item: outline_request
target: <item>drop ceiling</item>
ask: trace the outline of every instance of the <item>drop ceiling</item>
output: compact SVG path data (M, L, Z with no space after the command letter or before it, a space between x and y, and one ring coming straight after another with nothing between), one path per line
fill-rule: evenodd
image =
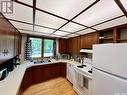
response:
M120 1L118 0L16 0L12 0L14 6L13 10L13 14L2 14L22 33L24 33L36 35L40 35L54 37L64 38L68 38L77 36L93 32L123 24L127 24L127 17L124 13L119 7L116 3L115 1ZM125 10L126 12L127 10L127 0L120 0Z

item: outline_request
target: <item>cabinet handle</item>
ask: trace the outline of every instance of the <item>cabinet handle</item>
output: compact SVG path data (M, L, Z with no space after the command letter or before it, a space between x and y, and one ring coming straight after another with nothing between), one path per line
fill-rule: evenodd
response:
M4 55L4 56L8 55L9 52L8 49L4 49L4 51L2 52Z
M9 52L8 49L6 49L5 53L7 56Z
M4 51L1 53L4 54L5 57L5 52L6 54L5 50L4 48Z

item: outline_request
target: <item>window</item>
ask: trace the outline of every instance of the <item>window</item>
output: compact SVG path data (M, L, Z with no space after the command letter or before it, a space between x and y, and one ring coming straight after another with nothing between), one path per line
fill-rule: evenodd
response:
M41 57L42 51L42 39L40 38L30 38L31 42L32 50L32 57Z
M49 57L54 55L54 40L48 39L44 39L44 57Z
M55 51L54 46L54 40L52 39L46 39L42 40L42 38L32 38L31 36L30 40L31 40L32 51L31 55L32 53L32 58L48 57L53 56L54 56L54 49Z

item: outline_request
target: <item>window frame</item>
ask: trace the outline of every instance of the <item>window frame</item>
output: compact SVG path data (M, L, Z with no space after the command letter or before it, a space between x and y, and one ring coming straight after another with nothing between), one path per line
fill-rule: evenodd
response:
M53 52L53 56L51 57L55 56L55 50L54 46L55 40L53 39L52 39L47 38L43 39L43 44L45 39L49 40L53 40L53 50L54 48ZM44 44L43 46L43 57L45 58L49 58L51 56L47 57L44 57Z
M44 57L44 39L54 40L54 43L56 43L55 40L56 42L56 38L43 37L37 36L28 36L28 39L33 38L40 38L42 40L42 44L41 48L42 46L41 57L31 57L34 59L46 58L50 58L48 57ZM52 57L54 57L56 54L56 48L54 48L54 44L53 43L54 53Z

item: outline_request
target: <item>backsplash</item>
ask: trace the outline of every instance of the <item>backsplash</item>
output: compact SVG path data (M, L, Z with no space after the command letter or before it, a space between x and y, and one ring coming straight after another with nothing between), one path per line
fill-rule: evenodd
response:
M66 59L78 62L82 63L82 64L86 62L88 63L92 63L92 54L84 54L78 55L74 54L76 55L64 54L59 54L59 59Z

